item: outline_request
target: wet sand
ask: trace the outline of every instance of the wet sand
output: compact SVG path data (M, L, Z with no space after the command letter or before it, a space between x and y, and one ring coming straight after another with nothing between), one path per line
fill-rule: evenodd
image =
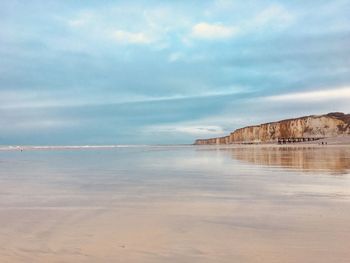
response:
M0 151L0 262L188 262L347 262L350 257L350 147L254 147L140 147L109 149L10 151Z

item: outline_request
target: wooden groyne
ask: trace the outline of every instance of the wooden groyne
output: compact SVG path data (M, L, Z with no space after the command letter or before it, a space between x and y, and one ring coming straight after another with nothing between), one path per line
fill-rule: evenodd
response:
M292 138L278 138L277 142L279 143L277 144L284 144L293 143L306 142L319 140L324 138L318 137L302 137L296 138L290 137Z

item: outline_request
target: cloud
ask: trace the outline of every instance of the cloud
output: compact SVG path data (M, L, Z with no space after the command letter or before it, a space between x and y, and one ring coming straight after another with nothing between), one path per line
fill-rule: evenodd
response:
M87 11L81 13L77 16L75 18L69 19L67 21L68 26L72 28L79 28L84 26L90 23L94 17L96 15L90 11L88 13Z
M173 52L175 53L171 53L168 58L168 61L171 62L175 62L183 58L185 56L180 52Z
M115 30L112 34L113 39L120 43L129 44L149 44L155 41L155 39L149 35L144 32L131 32L120 30Z
M76 120L68 120L67 118L63 119L53 119L52 117L49 119L40 119L23 120L19 122L11 122L11 125L9 125L3 124L2 127L7 130L11 132L15 129L22 130L32 130L49 129L53 129L69 127L74 127L79 125L79 122Z
M192 135L199 135L197 136L206 135L217 135L224 134L225 130L220 126L210 125L161 125L157 126L153 126L146 128L146 130L151 132L172 133L182 133Z
M238 33L238 28L231 26L226 26L219 24L211 24L203 22L196 24L192 27L192 31L191 34L193 38L204 39L224 39L233 37L234 35Z
M326 90L314 91L302 92L294 93L290 93L279 95L269 96L264 98L265 100L277 102L293 102L295 101L300 102L327 101L340 99L338 100L350 99L350 87L341 87L343 88L330 89Z
M349 63L349 18L346 7L347 1L335 0L328 4L317 5L302 1L252 1L247 6L247 1L214 0L200 1L194 6L181 1L90 1L67 4L61 2L39 1L1 1L0 56L0 101L1 123L7 125L7 132L0 131L1 143L42 143L44 133L41 128L51 129L47 136L47 142L103 143L114 142L166 143L190 142L203 132L221 131L210 126L222 127L229 131L244 125L269 121L287 117L333 111L349 111L350 68ZM144 127L163 124L179 132L142 133ZM65 120L78 123L77 128L61 122ZM50 127L65 127L59 130ZM246 88L251 93L244 93Z
M230 0L218 0L214 1L214 7L215 7L222 10L226 10L233 7L235 4L235 2Z
M287 10L283 7L279 5L272 5L268 7L267 7L257 14L255 18L251 21L251 25L255 26L256 27L264 27L264 26L273 24L273 26L280 27L282 27L290 25L294 20L294 15L293 15Z
M0 90L0 110L6 110L32 108L43 108L66 107L71 107L101 105L147 103L167 101L185 100L226 96L243 94L251 92L251 90L244 89L238 86L226 86L216 90L211 90L194 93L186 93L170 94L166 96L154 96L138 94L112 94L106 95L102 93L100 94L89 95L89 93L78 96L76 95L81 92L81 90L73 91L44 91L38 92L20 91Z

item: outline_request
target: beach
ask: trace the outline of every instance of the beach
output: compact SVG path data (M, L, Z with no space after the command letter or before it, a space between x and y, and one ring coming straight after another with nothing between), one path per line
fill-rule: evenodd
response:
M350 147L331 145L294 145L173 146L54 148L26 148L22 151L15 149L0 151L0 243L0 262L192 262L341 262L348 262L350 255L348 247L350 234Z
M0 263L350 263L350 0L312 1L253 0L155 1L36 1L17 0L0 2Z

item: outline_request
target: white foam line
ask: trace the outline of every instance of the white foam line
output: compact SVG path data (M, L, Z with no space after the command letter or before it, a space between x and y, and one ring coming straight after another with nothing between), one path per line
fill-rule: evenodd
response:
M116 148L121 148L140 147L145 147L148 145L85 145L81 146L0 146L0 150L5 150L3 151L10 150L50 150L63 149L61 150L70 149L97 149Z
M77 149L75 150L84 149L105 149L124 148L132 148L149 147L154 148L175 147L179 147L192 146L190 145L79 145L73 145L71 146L0 146L0 151L14 151L35 150L72 150Z

